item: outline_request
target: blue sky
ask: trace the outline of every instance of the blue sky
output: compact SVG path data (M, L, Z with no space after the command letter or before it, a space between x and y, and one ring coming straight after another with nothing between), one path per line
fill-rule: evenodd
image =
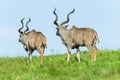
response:
M28 17L30 17L32 21L31 22L29 25L30 30L34 29L38 31L41 31L47 38L47 43L48 47L45 52L45 56L46 55L61 53L65 53L67 52L66 47L62 44L61 39L57 36L56 35L56 27L53 23L55 17L52 13L55 7L57 8L56 14L57 12L59 18L58 22L60 23L65 20L66 20L66 16L68 12L69 12L75 8L76 10L70 17L69 27L67 28L71 28L73 26L71 25L76 25L78 27L88 27L92 28L96 30L99 36L101 43L97 45L99 49L111 49L116 50L120 48L120 35L119 37L120 31L120 0L70 0L72 1L68 0L1 0L0 3L0 57L7 56L13 57L16 56L26 56L28 55L23 48L22 44L18 42L19 34L17 30L21 27L20 19L21 20L24 16L26 22L28 19ZM80 48L81 52L83 50L87 50L87 48ZM37 51L32 54L34 55L38 55ZM72 53L76 52L74 51L76 50L72 50Z

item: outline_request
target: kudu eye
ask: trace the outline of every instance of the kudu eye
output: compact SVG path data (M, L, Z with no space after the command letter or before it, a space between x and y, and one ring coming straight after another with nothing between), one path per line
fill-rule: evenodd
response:
M18 35L21 37L23 35Z
M58 30L59 30L59 28L55 28Z

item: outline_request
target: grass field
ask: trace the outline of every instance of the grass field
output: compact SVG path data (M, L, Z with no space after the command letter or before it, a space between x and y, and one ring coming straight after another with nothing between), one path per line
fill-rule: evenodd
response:
M41 66L39 63L40 61L39 57L33 57L33 61L32 62L28 64L27 61L28 58L27 57L23 57L9 58L10 57L4 58L0 58L0 80L120 80L120 50L115 51L109 50L108 50L99 51L99 52L97 56L97 60L96 62L92 62L91 59L91 55L86 52L81 52L81 63L78 63L76 58L75 54L71 55L71 58L69 63L67 64L66 60L67 54L58 55L54 55L46 56L44 58L44 62Z

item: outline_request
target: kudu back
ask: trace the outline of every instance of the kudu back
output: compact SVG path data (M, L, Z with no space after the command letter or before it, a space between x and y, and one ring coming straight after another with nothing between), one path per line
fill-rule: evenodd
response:
M30 31L29 30L28 24L31 20L30 17L28 22L27 20L26 26L26 30L25 31L21 31L22 28L23 30L24 24L23 22L24 18L21 20L22 26L18 31L20 33L19 42L21 42L23 44L24 48L28 53L29 61L33 60L32 59L32 54L34 50L37 50L40 55L41 63L43 62L44 52L45 48L47 48L46 41L46 37L40 32L35 31L34 29Z
M96 46L96 42L98 41L99 43L99 38L97 33L94 29L88 28L78 28L75 26L74 25L71 29L67 29L67 26L63 24L65 24L69 22L69 17L73 12L74 14L75 9L72 10L74 11L69 12L67 16L67 20L63 22L60 24L57 23L58 17L56 13L56 7L55 10L53 11L53 15L54 14L56 18L55 17L54 23L57 27L57 30L56 35L60 37L61 38L63 43L67 48L68 52L67 61L68 63L70 59L71 49L77 48L76 49L76 55L79 62L80 62L80 56L79 52L80 54L79 46L86 46L91 53L92 55L92 60L96 61L96 57L97 51L98 50Z

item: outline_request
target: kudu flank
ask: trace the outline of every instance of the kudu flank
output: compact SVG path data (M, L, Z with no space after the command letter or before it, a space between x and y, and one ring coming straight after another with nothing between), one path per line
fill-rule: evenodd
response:
M19 34L20 32L19 43L20 41L23 45L25 50L28 51L29 61L33 60L32 59L32 52L35 50L37 50L40 55L41 63L43 62L44 52L45 48L47 47L46 42L46 37L40 32L35 31L34 29L30 31L29 30L28 24L31 20L29 17L29 21L26 22L26 30L24 31L20 31L23 29L24 25L23 21L24 19L24 18L21 20L22 26L20 29L18 29Z
M79 52L80 54L79 46L86 46L91 53L92 55L92 60L96 61L94 60L96 60L96 56L97 50L96 44L97 40L99 43L99 39L96 31L90 28L78 28L75 26L74 25L71 29L67 29L67 28L68 27L63 25L69 22L69 17L73 12L74 14L75 9L69 13L68 12L67 18L68 19L60 24L57 23L58 17L56 13L56 7L55 10L53 11L53 15L54 14L56 18L55 17L54 23L57 27L57 30L56 35L59 36L60 36L60 39L61 37L63 43L67 48L68 52L67 61L68 63L70 59L71 49L77 48L76 49L76 55L79 62L80 62L80 56Z

